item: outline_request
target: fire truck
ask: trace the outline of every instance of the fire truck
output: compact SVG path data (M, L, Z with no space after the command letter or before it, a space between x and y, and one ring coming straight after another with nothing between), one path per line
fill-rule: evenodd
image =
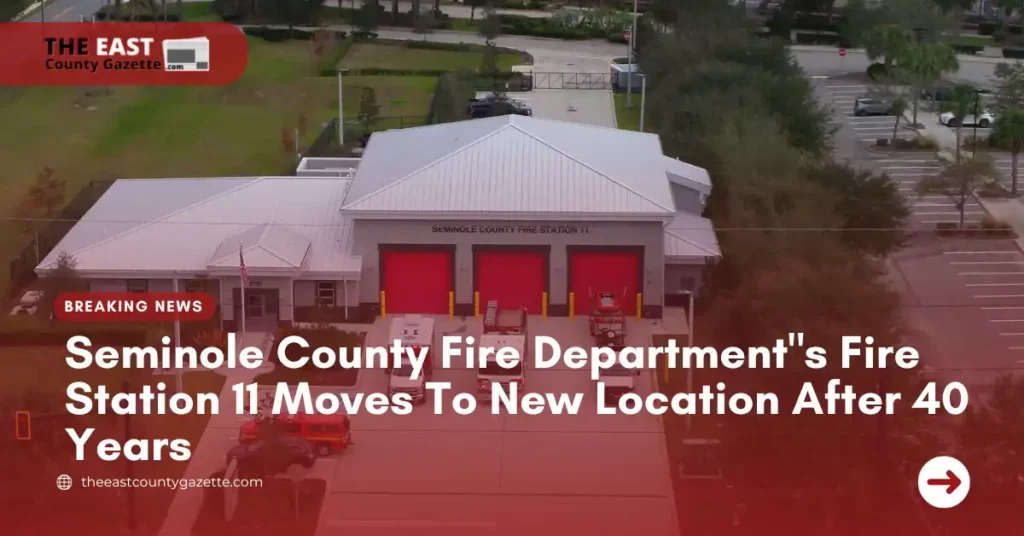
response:
M625 346L625 318L622 306L623 291L622 296L609 292L603 292L595 295L591 293L592 305L589 319L590 333L595 339L596 345L613 347L619 349Z
M400 341L402 346L406 348L411 348L413 352L418 353L426 347L426 359L424 363L422 372L415 380L411 376L414 371L411 361L404 356L397 362L397 366L389 370L389 395L397 393L408 393L412 398L413 403L422 403L426 401L426 393L425 384L432 375L432 347L434 336L434 319L417 315L407 315L392 320L390 336L389 341Z
M343 414L335 415L307 414L302 413L291 415L277 415L262 419L253 419L242 423L239 435L239 442L245 444L262 438L267 433L278 433L288 436L301 437L310 443L316 451L318 456L325 457L344 450L351 444L351 433L349 417Z
M512 348L520 357L519 362L510 368L504 368L497 361L495 355L489 355L481 364L477 375L478 398L489 401L493 383L511 384L516 383L521 392L525 384L525 363L527 359L527 313L525 309L500 309L496 301L489 301L487 306L483 321L483 333L480 339L479 348L491 348L496 351L501 348Z

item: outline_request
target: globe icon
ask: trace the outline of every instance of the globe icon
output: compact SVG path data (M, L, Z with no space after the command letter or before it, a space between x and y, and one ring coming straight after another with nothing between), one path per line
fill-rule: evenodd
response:
M72 479L68 474L63 474L58 476L56 482L58 489L62 491L68 491L72 486Z

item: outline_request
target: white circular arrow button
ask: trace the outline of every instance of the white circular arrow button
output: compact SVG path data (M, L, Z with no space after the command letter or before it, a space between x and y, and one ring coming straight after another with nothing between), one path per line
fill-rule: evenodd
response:
M933 507L945 509L957 506L966 498L970 488L970 476L966 467L958 459L948 456L939 456L928 461L919 472L918 481L919 492L924 500Z

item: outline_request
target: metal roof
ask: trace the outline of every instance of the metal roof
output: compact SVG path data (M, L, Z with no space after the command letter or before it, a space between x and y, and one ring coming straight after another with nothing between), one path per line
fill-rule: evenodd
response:
M678 212L665 229L665 253L666 263L684 263L689 264L695 261L706 262L714 262L721 258L722 254L711 220L689 212Z
M676 212L657 135L512 115L375 133L370 140L354 178L344 210L358 217L387 217L398 212L440 218L459 218L484 215L493 218L512 218L543 215L551 217L653 218L667 220Z
M705 195L710 195L712 187L710 177L707 171L703 168L698 167L674 158L664 156L663 159L665 163L666 173L670 182L695 190Z
M45 271L54 265L61 251L75 257L78 271L94 274L173 273L208 273L211 269L238 270L238 243L246 247L246 264L252 274L258 275L261 269L272 270L302 268L301 274L358 275L361 271L361 258L351 255L351 226L340 210L351 181L335 178L260 177L256 178L168 179L118 180L37 267L37 271Z

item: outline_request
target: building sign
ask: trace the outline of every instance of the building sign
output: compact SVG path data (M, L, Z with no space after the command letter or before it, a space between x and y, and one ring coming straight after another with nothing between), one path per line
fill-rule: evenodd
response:
M263 285L262 281L260 281L250 280L248 283L248 287L253 288L259 288L263 286Z
M574 235L581 234L589 234L589 226L568 225L474 225L432 225L432 233L453 234L570 234Z

